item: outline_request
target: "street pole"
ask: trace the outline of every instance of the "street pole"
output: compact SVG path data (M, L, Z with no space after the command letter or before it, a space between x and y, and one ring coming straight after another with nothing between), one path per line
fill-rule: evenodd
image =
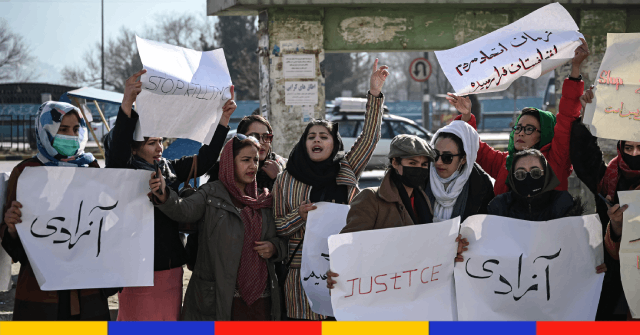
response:
M102 35L101 40L102 40L101 45L102 52L101 56L102 70L102 76L101 87L104 91L105 87L105 80L104 59L104 0L101 0L101 17L102 27L101 31Z
M422 98L423 113L422 117L423 121L423 127L431 132L431 127L432 125L430 121L430 104L429 87L428 80L425 80L422 85L423 87L423 100ZM428 60L428 52L424 52L423 57Z

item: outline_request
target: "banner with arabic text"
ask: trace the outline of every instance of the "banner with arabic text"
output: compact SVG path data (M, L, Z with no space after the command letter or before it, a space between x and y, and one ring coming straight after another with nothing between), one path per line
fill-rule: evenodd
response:
M447 78L458 95L463 95L501 91L508 88L513 81L522 76L526 76L535 79L559 66L574 56L574 51L581 43L579 39L583 35L578 32L579 28L567 10L559 3L552 3L529 14L515 22L477 39L454 48L435 52L439 62Z
M464 262L456 264L454 271L459 321L542 321L546 320L569 321L594 321L605 274L596 274L596 267L604 262L602 228L597 215L564 218L550 221L534 222L487 215L476 215L465 220L461 227L461 235L469 241L468 251L463 252Z

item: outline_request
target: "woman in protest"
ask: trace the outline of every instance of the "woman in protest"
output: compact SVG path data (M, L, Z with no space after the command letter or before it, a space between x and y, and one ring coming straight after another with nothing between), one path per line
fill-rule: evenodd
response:
M579 117L581 104L579 100L584 88L584 83L580 74L580 66L589 54L586 42L582 39L583 44L575 50L575 55L572 61L572 67L571 74L564 82L557 115L535 108L524 108L518 118L510 137L507 152L500 152L481 141L476 162L495 180L494 189L496 196L509 191L507 180L515 153L523 150L532 148L540 150L549 162L560 182L557 186L558 191L568 190L568 179L572 171L569 149L570 137L572 123ZM468 97L460 97L450 93L447 99L461 114L455 119L462 119L476 128L476 120L471 111L471 103Z
M194 164L197 166L198 177L213 166L218 157L229 129L228 124L231 115L237 107L233 99L233 86L231 86L231 99L225 103L219 124L209 145L202 146L197 155L184 157L174 160L162 159L162 138L152 137L145 137L143 141L135 141L133 136L139 116L132 107L143 86L137 79L147 71L142 69L127 80L122 104L118 113L115 125L105 140L106 168L118 168L141 169L162 173L170 188L177 191L178 186L187 180ZM182 300L183 272L182 266L187 262L187 254L179 235L180 226L161 211L154 210L154 287L126 287L119 294L119 304L118 321L172 321L179 320Z
M538 149L527 149L514 154L511 171L507 177L511 191L497 196L490 202L487 210L488 214L529 221L545 221L574 216L582 216L585 211L585 207L579 197L574 198L568 191L557 191L557 187L560 183L549 163L543 154ZM596 273L601 273L607 271L607 267L604 263L596 267Z
M359 178L367 164L380 137L382 117L383 96L381 90L388 75L387 66L379 66L376 58L370 80L370 89L367 95L367 108L362 132L348 153L344 154L342 141L338 131L338 125L325 120L313 120L308 124L299 141L291 151L286 169L276 180L273 191L274 195L274 207L278 236L289 238L289 255L291 262L284 288L287 313L288 319L311 320L322 320L327 318L312 311L301 283L300 270L304 235L308 212L316 208L313 203L321 201L349 204L359 192L358 183Z
M619 252L622 229L623 212L628 208L628 204L619 204L617 191L640 190L640 142L630 141L618 141L616 145L617 155L606 165L597 137L593 136L587 127L579 120L574 123L571 135L571 158L577 177L584 183L594 196L595 202L595 209L603 226L604 242L606 250L605 257L605 263L610 271L605 275L601 297L598 308L596 320L607 320L616 321L632 319L622 287L620 272ZM594 96L592 86L580 99L584 110L586 104L591 103ZM608 205L600 196L606 198L613 206Z
M274 264L286 256L286 245L277 237L272 207L273 199L267 188L258 193L256 178L258 170L260 144L256 139L239 134L225 144L220 160L219 180L204 185L194 194L186 198L179 198L177 193L164 185L164 177L156 178L151 174L150 185L157 208L175 221L184 223L199 222L199 244L197 261L186 292L182 318L191 321L210 320L263 321L280 319L280 296Z
M60 102L45 102L39 109L35 120L36 136L38 152L36 156L23 161L13 169L8 182L4 212L4 219L0 226L0 238L4 248L14 261L21 264L17 283L13 316L13 320L22 321L86 320L109 321L110 317L107 299L109 294L106 290L96 289L88 289L53 291L41 291L24 249L17 233L15 225L22 224L21 213L22 204L16 201L16 194L18 178L26 167L47 166L78 167L100 167L91 153L85 153L84 148L88 140L88 132L87 125L79 109L72 105Z

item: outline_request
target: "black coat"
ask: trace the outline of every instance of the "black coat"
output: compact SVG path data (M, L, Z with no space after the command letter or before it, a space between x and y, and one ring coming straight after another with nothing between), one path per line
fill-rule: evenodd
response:
M597 138L592 135L582 122L577 121L572 125L570 148L570 153L571 159L576 175L587 187L593 194L595 198L596 210L602 224L602 233L604 237L609 220L607 213L607 207L603 200L599 198L597 189L598 185L604 176L607 167L604 161L602 153L597 142ZM604 252L604 257L607 270L605 274L601 296L596 316L596 320L616 320L613 313L623 292L620 274L620 262L612 258L608 252ZM616 198L613 202L617 202Z
M166 270L182 266L188 261L187 253L180 238L178 223L172 220L159 210L154 208L155 225L154 234L154 271ZM131 145L133 141L133 135L138 119L138 114L132 110L130 119L120 108L114 127L104 140L106 168L134 168L130 163L131 155ZM210 144L202 146L198 153L198 177L210 169L216 161L223 147L229 127L218 125ZM177 177L177 182L168 186L178 193L178 186L187 180L193 163L193 156L186 156L179 159L168 161Z
M530 221L544 221L573 216L580 216L584 213L584 208L580 199L574 199L568 191L560 191L552 190L538 196L531 198L524 197L512 191L497 196L488 206L488 214Z
M461 222L470 216L478 214L487 214L487 205L495 198L494 187L488 174L487 174L476 162L467 182L469 185L468 196L463 214L460 218ZM432 204L436 200L429 189L429 181L427 181L427 188L424 189ZM433 222L433 213L428 213L431 215L426 222Z

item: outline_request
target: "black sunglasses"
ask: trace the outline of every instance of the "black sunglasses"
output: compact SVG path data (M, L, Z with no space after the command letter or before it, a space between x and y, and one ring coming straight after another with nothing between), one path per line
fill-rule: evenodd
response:
M261 140L266 143L271 143L273 140L273 134L263 133L264 134L255 133L251 133L246 135L255 138L260 141Z
M530 135L535 131L541 132L539 130L533 126L528 126L522 127L524 126L516 125L518 126L514 126L513 129L515 134L518 134L524 130L524 131L526 135Z
M537 179L541 178L544 174L544 170L541 169L537 167L533 167L530 172L525 171L527 170L521 169L517 170L514 172L514 176L516 180L522 181L526 179L527 174L530 174L532 178L537 180Z
M465 156L462 154L455 154L447 153L441 154L439 151L435 150L436 156L435 154L434 163L438 161L439 157L440 159L441 157L443 164L450 164L453 162L453 158L459 156Z

